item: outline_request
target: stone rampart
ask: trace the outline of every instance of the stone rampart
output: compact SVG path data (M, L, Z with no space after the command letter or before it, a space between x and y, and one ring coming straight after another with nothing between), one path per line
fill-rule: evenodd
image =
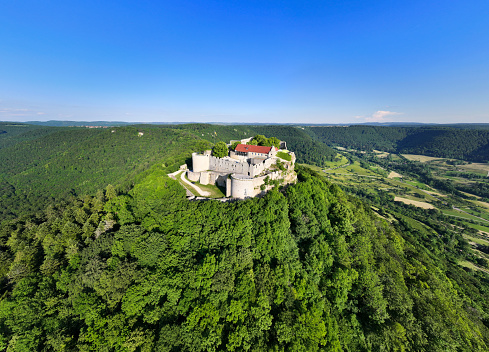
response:
M200 177L200 172L195 172L188 170L187 171L187 176L190 181L195 182L199 181Z
M210 170L221 172L236 173L248 175L250 171L249 164L246 162L240 162L235 160L223 158L218 158L211 156L210 159Z

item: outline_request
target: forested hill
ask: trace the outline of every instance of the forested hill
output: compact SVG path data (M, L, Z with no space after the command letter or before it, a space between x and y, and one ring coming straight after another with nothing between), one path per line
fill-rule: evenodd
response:
M17 123L9 122L0 122L0 153L2 153L2 149L24 141L26 141L42 137L43 136L52 133L55 129L49 127L45 127L26 124Z
M424 247L417 231L394 227L374 214L358 200L350 199L338 188L306 170L299 170L300 182L281 192L273 190L264 197L231 203L213 201L189 202L179 184L165 175L171 169L157 165L141 175L131 191L117 195L113 189L60 206L51 206L41 214L12 221L0 227L0 275L2 281L0 296L0 348L15 351L59 350L134 351L321 351L403 351L486 351L489 344L489 332L486 326L487 283L479 282L448 260L437 258ZM459 249L455 248L445 257L455 256Z
M182 130L155 128L151 126L119 127L108 129L63 128L28 126L16 128L28 130L24 133L10 132L0 135L0 141L4 138L10 138L9 146L0 149L0 223L3 219L14 217L43 209L49 202L62 200L73 194L92 194L110 184L128 187L135 175L157 162L181 165L192 151L201 151L210 147L210 143Z
M189 124L187 125L165 125L161 126L176 129L182 129L194 133L198 136L212 142L223 141L227 142L233 139L244 139L258 134L265 135L269 137L273 136L278 138L287 142L287 147L296 154L298 162L323 166L325 162L333 160L336 156L337 152L316 138L312 137L302 129L298 127L291 126L269 125L221 125L199 124Z
M471 161L484 162L489 161L489 131L485 129L471 129L444 127L391 127L369 126L352 126L348 127L307 127L319 140L328 145L336 145L348 148L363 150L370 150L374 149L391 152L417 154L439 157L454 158Z
M225 203L217 201L187 201L184 189L166 174L178 168L191 151L208 148L211 143L201 139L209 127L193 125L194 130L147 126L95 130L79 129L57 130L38 139L29 139L0 150L3 163L2 178L20 186L1 198L2 202L19 199L10 206L26 210L34 201L36 214L24 211L21 217L11 216L0 224L0 351L242 351L487 351L489 344L489 281L483 272L465 271L457 263L468 244L459 234L447 238L441 230L438 234L403 215L392 213L391 223L371 211L370 207L307 169L298 167L299 183L283 189L274 189L261 198ZM224 139L235 133L257 133L224 127L211 131L215 138ZM34 196L58 191L63 202ZM73 185L86 192L71 192L67 199L62 196ZM277 135L296 131L274 127ZM109 180L119 182L120 187L105 186ZM18 189L26 185L32 187L30 194Z
M180 125L144 125L104 128L47 127L14 123L0 123L0 131L5 132L0 134L0 221L43 209L46 203L67 198L71 195L94 194L97 190L110 184L125 187L135 175L157 162L174 163L183 163L193 151L201 151L217 142L250 137L261 133L287 141L288 147L296 153L298 162L319 165L334 158L336 152L325 144L312 138L302 130L291 126L227 126L200 124Z

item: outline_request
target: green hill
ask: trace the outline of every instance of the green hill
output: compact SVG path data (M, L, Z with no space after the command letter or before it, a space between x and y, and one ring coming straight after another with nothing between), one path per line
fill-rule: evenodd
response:
M369 126L351 126L349 127L308 127L307 129L322 142L328 145L336 145L348 148L363 150L371 150L375 149L385 151L400 153L419 154L437 157L453 158L479 162L489 162L489 131L485 129L445 127L391 127Z
M370 351L388 350L485 351L489 342L484 305L487 283L475 282L461 269L435 258L420 242L415 228L401 233L377 217L358 200L350 199L337 187L322 180L307 170L300 171L301 182L288 188L286 192L271 191L265 197L231 203L186 201L183 189L166 175L167 169L156 166L142 174L132 190L117 195L113 189L60 206L51 207L39 216L11 221L0 228L2 290L0 294L0 347L12 350L99 350L220 351L250 350L308 351L331 350ZM447 278L447 269L456 274L454 278Z
M7 209L0 230L0 350L23 351L49 350L144 351L487 351L489 343L489 281L485 272L466 270L458 265L468 245L461 235L440 227L426 225L394 207L387 222L364 203L308 169L298 167L299 182L284 189L274 189L261 198L226 203L186 200L184 188L168 177L194 150L203 150L218 141L259 133L284 139L301 147L300 137L310 132L295 127L190 125L177 127L133 126L108 129L55 129L39 138L26 139L0 150L2 169L2 209ZM303 157L321 161L314 150L325 145L304 136Z
M137 174L156 163L183 163L192 150L201 150L211 147L209 143L183 130L164 129L148 126L107 128L105 129L67 128L35 128L24 134L18 134L20 141L0 150L0 219L9 218L45 208L46 204L54 200L60 200L74 194L93 194L99 189L104 188L109 184L127 186ZM33 137L39 131L43 132ZM144 133L140 137L139 132Z

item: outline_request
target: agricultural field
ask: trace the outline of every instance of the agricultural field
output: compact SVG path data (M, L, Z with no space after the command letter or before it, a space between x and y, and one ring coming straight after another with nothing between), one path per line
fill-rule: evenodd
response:
M337 168L342 167L350 163L350 161L342 154L338 153L336 157L335 156L335 160L331 161L325 163L325 168L328 169L333 169Z
M372 204L372 209L380 218L393 223L400 214L408 214L409 218L402 218L413 226L417 224L431 231L438 231L441 226L463 236L469 243L468 259L459 265L489 273L489 266L485 267L481 266L484 258L489 263L489 255L481 251L481 246L489 246L489 200L466 187L489 181L483 174L489 171L489 165L468 163L463 161L409 154L400 155L385 153L377 150L372 153L360 153L355 151L343 150L338 153L351 162L334 169L327 169L309 166L324 177L340 185L349 192L363 198Z
M484 164L480 163L469 163L471 164L461 165L457 166L464 171L482 175L487 176L489 175L489 165L488 163Z
M402 154L402 156L411 161L427 162L436 160L440 160L442 158L437 157L433 157L422 155L406 154Z

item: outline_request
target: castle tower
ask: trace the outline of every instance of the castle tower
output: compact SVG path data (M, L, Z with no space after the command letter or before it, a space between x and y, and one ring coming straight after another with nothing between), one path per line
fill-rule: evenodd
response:
M195 172L200 172L209 170L210 166L210 156L208 155L203 155L196 153L192 153L192 171Z
M231 196L234 198L238 198L242 199L255 196L254 191L253 178L248 177L244 175L232 174L231 177Z

